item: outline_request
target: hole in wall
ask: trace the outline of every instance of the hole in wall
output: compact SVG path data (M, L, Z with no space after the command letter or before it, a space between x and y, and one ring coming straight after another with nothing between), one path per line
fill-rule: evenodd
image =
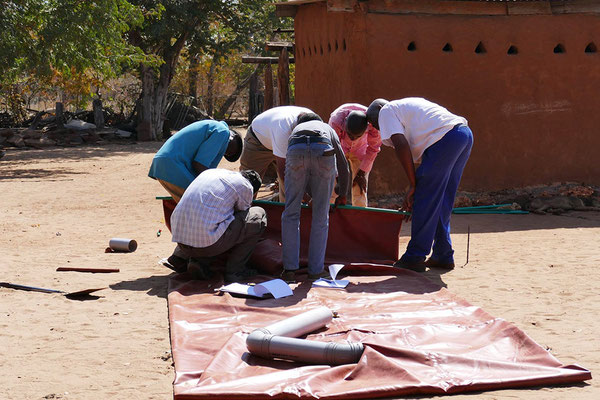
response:
M305 57L306 55L305 49L303 47L302 49L302 56Z
M315 44L313 47L314 55L317 55L317 48Z
M416 45L414 41L412 41L408 44L407 49L409 51L416 51Z
M310 45L308 48L308 53L310 57L312 55L312 51Z
M328 52L330 53L332 49L331 46L331 45L329 42L327 46L328 48Z
M586 46L585 51L585 53L595 53L597 52L597 48L595 44L596 43L591 42Z
M453 50L452 45L450 43L446 43L442 49L442 51L447 52L452 52Z
M557 54L565 53L566 51L564 45L563 45L560 43L556 45L553 50L554 53Z
M511 45L507 51L507 54L510 55L514 55L518 54L518 50L516 46L512 45Z
M483 54L488 52L487 51L485 47L481 41L480 41L476 47L475 49L475 53L479 54Z
M335 43L335 50L337 53L338 49L338 42L336 38Z
M347 48L345 39L343 39L343 46L342 44L343 51L346 51Z
M323 55L323 47L324 46L320 45L320 54Z

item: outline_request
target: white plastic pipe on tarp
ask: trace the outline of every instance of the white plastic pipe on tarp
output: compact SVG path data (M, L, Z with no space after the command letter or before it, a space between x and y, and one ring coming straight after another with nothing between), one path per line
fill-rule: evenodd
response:
M362 343L345 343L321 342L295 338L325 326L333 317L332 311L326 307L322 307L294 316L265 327L254 330L247 338L246 342L248 350L253 354L265 358L276 358L292 360L315 364L321 364L338 365L358 362L364 350Z

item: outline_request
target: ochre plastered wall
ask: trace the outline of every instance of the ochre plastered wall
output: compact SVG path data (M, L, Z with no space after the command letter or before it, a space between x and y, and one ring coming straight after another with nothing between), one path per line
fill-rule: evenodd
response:
M327 12L325 2L300 6L295 18L296 56L296 104L308 106L327 119L331 111L342 103L357 102L367 105L375 98L382 97L390 100L412 96L425 97L468 119L475 136L475 144L461 184L461 190L491 190L564 181L578 181L600 185L600 53L584 51L589 44L600 47L600 17L591 15L467 16L440 15L430 16ZM374 195L402 190L405 184L404 174L391 149L385 148L377 159L371 176L369 192ZM474 52L480 41L485 49L483 53ZM554 53L557 45L563 46L564 53ZM511 46L517 49L517 54L506 54ZM442 51L447 42L453 51ZM412 41L415 50L407 50Z

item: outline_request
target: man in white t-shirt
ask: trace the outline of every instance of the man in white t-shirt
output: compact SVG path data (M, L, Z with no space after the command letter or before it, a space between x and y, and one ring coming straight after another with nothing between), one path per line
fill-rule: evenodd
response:
M286 156L288 139L292 131L297 124L297 119L302 114L313 112L309 109L304 107L294 106L278 106L265 111L254 118L250 126L244 139L243 151L240 160L240 170L254 170L258 172L263 180L268 167L272 162L276 162L279 185L280 197L279 201L285 202L284 193L285 160Z
M410 185L401 208L412 213L411 239L403 256L393 266L424 272L427 267L454 269L453 251L450 236L450 217L459 183L473 144L473 137L465 118L453 114L441 106L422 98L405 98L389 102L380 98L373 101L367 111L367 119L380 132L383 144L394 148L397 156L408 178ZM426 257L434 246L429 260L425 261ZM418 169L414 166L420 162Z

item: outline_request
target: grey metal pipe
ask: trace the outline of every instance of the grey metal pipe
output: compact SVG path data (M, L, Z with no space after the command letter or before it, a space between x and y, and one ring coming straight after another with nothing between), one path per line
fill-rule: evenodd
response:
M300 336L326 325L333 317L332 311L325 307L317 309L280 321L267 327L254 330L247 338L246 342L248 350L253 354L265 358L275 358L286 359L316 364L338 365L358 362L364 350L362 343L343 343L323 342L300 339L288 336Z
M333 313L328 307L320 307L289 318L277 322L262 328L264 332L273 335L291 337L299 337L319 329L327 325L333 318Z

